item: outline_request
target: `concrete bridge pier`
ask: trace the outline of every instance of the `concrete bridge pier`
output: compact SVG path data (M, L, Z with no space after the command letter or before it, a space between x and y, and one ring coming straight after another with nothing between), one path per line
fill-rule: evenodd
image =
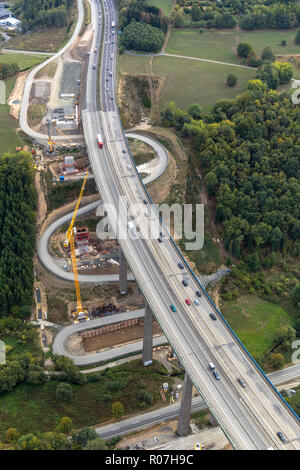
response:
M151 308L147 302L145 306L144 325L143 350L142 357L143 364L146 366L152 364L153 360L153 324L152 326L153 314Z
M177 434L180 436L187 436L190 432L190 416L191 412L192 394L193 384L187 372L185 372L184 387L183 392L180 409L179 422L178 420Z
M122 250L120 246L119 263L119 291L121 295L123 295L127 294L128 290L127 270L127 262Z

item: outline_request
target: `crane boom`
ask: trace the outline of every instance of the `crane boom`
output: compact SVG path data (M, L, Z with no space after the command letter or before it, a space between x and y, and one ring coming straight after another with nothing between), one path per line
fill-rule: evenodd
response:
M83 311L81 297L79 283L78 274L78 270L77 265L75 248L74 237L73 231L71 232L70 241L71 254L74 277L75 287L76 291L77 305L77 312L78 314L82 312Z
M82 308L82 304L80 290L78 275L78 270L77 266L75 246L74 237L74 225L77 213L81 200L86 183L88 175L88 171L87 170L82 184L81 190L76 204L76 205L70 225L68 229L64 243L64 247L68 247L70 243L73 270L77 302L77 310L76 314L80 317L80 315L87 315L87 310Z
M66 247L66 249L69 245L71 236L73 232L73 228L75 221L77 213L85 187L87 178L89 173L88 174L88 170L87 169L86 173L81 189L76 205L73 215L70 225L66 234L66 237L64 243L64 247Z

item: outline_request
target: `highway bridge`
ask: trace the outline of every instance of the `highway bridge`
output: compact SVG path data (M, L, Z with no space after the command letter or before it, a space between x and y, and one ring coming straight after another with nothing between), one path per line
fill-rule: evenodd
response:
M134 240L127 233L127 215L112 210L108 214L111 224L119 226L119 243L133 274L167 338L194 384L234 447L238 449L300 449L300 436L299 419L286 403L245 349L204 290L162 225L161 230L165 235L160 243L155 239L149 239L146 234L149 222L143 211L136 208L134 212L134 223L141 236ZM117 30L111 26L113 21L117 25L117 14L112 0L103 0L101 5L97 0L91 0L92 23L94 30L94 37L87 71L86 104L82 112L83 128L90 161L102 202L114 208L118 208L120 196L126 197L130 205L137 204L142 208L145 200L149 206L151 201L141 181L130 153L120 120L115 93L116 72ZM197 290L203 291L199 306L186 304L186 298L194 299ZM209 368L210 361L214 363L222 380L216 380ZM103 136L104 148L99 150L96 138L99 133ZM248 384L244 389L238 382L240 377ZM283 432L285 443L279 439L277 432ZM218 321L212 321L210 315L213 311ZM188 286L183 288L182 279L187 280ZM170 309L171 304L176 306L176 313ZM179 269L178 263L183 263L184 269ZM97 95L100 88L100 103ZM101 51L101 64L99 69L100 55Z

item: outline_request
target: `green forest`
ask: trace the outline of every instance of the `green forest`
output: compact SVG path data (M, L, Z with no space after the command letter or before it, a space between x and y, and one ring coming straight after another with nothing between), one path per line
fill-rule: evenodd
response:
M225 248L238 259L250 256L253 264L259 263L259 258L268 256L274 251L282 251L297 255L300 251L300 225L299 214L300 192L300 108L292 104L289 93L277 93L271 90L260 80L250 80L246 91L234 100L224 100L217 103L210 114L202 113L199 105L192 105L186 113L175 108L173 103L168 104L162 115L165 124L175 126L183 135L191 138L197 155L195 165L203 173L209 196L215 199L215 222L221 226Z
M121 53L123 48L149 52L152 51L156 52L162 48L164 41L164 34L167 30L168 23L160 8L147 5L146 0L133 0L124 5L119 0L118 5L120 9L119 20L119 28L122 32L121 41Z
M26 152L21 152L17 155L6 154L0 158L0 314L5 315L13 313L22 317L30 315L29 307L32 303L33 281L33 258L35 243L35 221L36 195L34 187L34 173L31 156Z
M222 2L202 2L197 5L196 2L188 0L178 0L178 5L182 7L181 14L189 14L191 19L190 25L185 22L184 26L198 26L201 28L233 28L238 24L243 30L274 29L290 29L300 25L300 8L297 0L279 0L275 1L269 0L250 0L246 2L239 0L222 0Z
M59 27L67 26L68 22L68 13L71 6L75 1L73 0L17 0L15 4L12 6L12 10L22 22L22 29L23 31L47 28L52 26Z

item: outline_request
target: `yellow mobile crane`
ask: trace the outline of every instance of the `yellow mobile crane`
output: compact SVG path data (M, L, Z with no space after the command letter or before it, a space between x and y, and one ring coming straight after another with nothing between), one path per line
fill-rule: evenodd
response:
M77 317L75 321L77 322L83 319L89 320L88 313L87 309L83 308L81 298L78 276L78 271L76 257L74 237L74 225L77 213L85 187L88 175L88 170L86 172L81 189L77 202L70 225L68 229L64 243L64 247L67 248L70 243L72 263L74 276L75 287L76 291L77 305L76 312L72 313Z

